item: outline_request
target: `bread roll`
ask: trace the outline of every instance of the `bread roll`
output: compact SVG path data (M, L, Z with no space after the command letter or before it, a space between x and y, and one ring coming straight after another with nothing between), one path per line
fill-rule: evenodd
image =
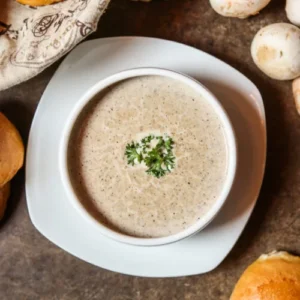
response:
M273 252L268 255L263 255L251 265L245 271L236 285L232 294L230 300L300 300L300 257L294 256L286 252Z
M1 188L0 189L0 221L4 215L5 210L7 205L7 201L9 197L10 193L10 182L8 182Z
M19 133L13 124L0 112L0 187L4 186L7 182L11 180L12 178L23 165L24 157L24 146L21 138Z

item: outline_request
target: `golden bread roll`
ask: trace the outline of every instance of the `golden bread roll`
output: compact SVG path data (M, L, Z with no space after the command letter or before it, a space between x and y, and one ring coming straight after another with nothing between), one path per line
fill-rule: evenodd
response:
M18 0L16 1L20 3L20 4L32 6L42 6L49 5L55 3L63 1L61 0Z
M20 135L18 131L12 123L0 112L0 187L4 186L8 181L10 181L20 168L22 167L24 159L24 146Z
M5 210L7 205L7 201L9 197L10 193L10 182L9 182L4 185L4 186L0 188L0 221L3 218Z
M267 255L263 255L251 265L246 270L238 281L232 294L230 300L300 300L300 257L294 256L286 252L273 252Z

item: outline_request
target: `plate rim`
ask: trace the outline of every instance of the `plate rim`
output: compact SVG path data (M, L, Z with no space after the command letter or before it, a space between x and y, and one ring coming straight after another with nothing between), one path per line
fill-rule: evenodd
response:
M267 153L267 130L265 109L262 96L258 88L252 81L239 71L234 68L230 65L216 57L208 53L194 47L170 40L150 37L132 36L121 36L119 37L109 37L85 41L79 45L65 57L53 75L43 93L36 110L32 121L27 144L26 169L25 175L26 181L25 187L26 193L26 200L30 218L33 224L38 231L49 240L57 246L72 255L80 259L98 267L115 272L133 276L137 276L157 278L170 277L192 276L209 272L219 266L231 251L239 239L248 223L258 199L262 186L264 177ZM37 119L40 113L41 105L45 100L48 91L52 86L53 79L61 72L62 68L68 59L75 51L94 43L103 42L115 41L118 40L149 40L176 44L178 46L185 47L193 51L199 52L202 54L209 56L220 63L225 65L240 76L255 89L259 98L260 106L258 109L263 121L261 125L263 129L263 164L260 169L261 177L259 181L260 183L259 187L249 210L249 214L242 227L240 226L241 230L235 241L228 250L222 259L222 260L210 268L203 272L190 272L186 274L181 272L177 274L161 275L147 275L147 271L142 276L140 272L135 272L119 271L113 268L100 266L89 259L81 257L55 241L49 234L44 232L40 225L36 221L30 201L29 191L30 189L27 180L29 169L30 155L29 155L32 142L32 137L35 126L36 128Z

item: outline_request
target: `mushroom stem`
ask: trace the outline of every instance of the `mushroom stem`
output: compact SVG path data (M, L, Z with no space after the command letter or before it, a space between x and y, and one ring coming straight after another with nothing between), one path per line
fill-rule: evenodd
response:
M293 89L293 93L296 106L297 111L300 116L300 77L294 80L292 85Z

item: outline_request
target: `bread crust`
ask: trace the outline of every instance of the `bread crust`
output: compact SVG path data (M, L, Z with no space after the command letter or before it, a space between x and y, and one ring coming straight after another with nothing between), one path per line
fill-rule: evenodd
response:
M0 189L0 221L3 217L6 209L7 203L7 201L10 195L10 182L8 182L1 188Z
M20 4L32 6L42 6L49 5L55 3L63 1L61 0L18 0L16 1L20 3Z
M0 112L0 188L10 181L20 168L22 167L24 159L24 146L20 135L18 131L12 123Z
M294 256L286 252L273 252L269 254L260 256L256 261L247 268L237 283L231 296L230 300L300 300L300 257Z

